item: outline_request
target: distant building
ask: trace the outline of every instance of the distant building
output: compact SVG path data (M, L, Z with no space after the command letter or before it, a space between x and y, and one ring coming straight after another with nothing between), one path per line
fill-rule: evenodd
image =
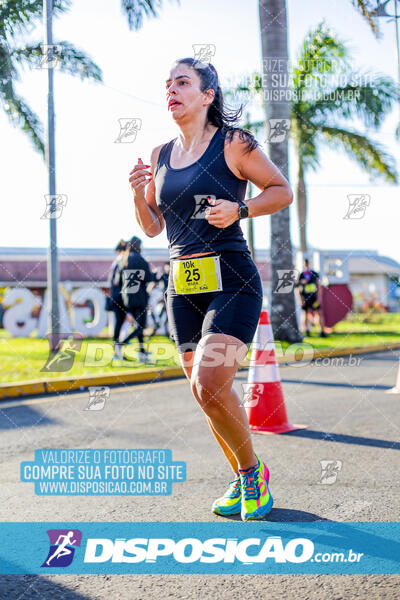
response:
M400 264L388 257L383 256L379 256L377 252L371 253L366 254L352 255L349 259L349 265L351 277L350 282L350 287L356 301L356 307L358 302L358 296L364 296L368 297L375 296L377 301L388 307L389 312L399 312L399 298Z
M339 283L347 283L353 295L353 309L357 310L367 303L374 305L381 305L390 312L399 312L400 272L400 264L391 258L379 255L376 250L316 250L308 253L312 260L313 268L320 272L321 281L323 285Z

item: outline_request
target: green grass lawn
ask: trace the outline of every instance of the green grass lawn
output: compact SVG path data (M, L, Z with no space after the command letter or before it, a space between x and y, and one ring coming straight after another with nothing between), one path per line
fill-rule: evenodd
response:
M10 338L4 330L0 330L0 383L20 381L89 375L132 372L138 369L155 367L153 365L145 365L136 359L137 343L133 342L124 352L129 361L123 361L113 360L113 345L111 339L93 338L85 338L82 342L80 350L75 354L72 368L65 372L57 371L41 371L47 361L49 354L49 345L47 339L23 338ZM157 367L178 365L179 361L175 346L165 336L154 336L151 341L145 345L152 354L157 357Z
M136 359L137 346L134 342L125 353L129 361L113 361L113 348L111 340L98 338L82 340L81 348L76 353L72 368L66 372L56 371L40 371L46 363L49 353L48 343L47 339L25 338L11 338L5 330L0 330L0 383L64 377L74 377L84 375L93 375L105 373L124 373L146 368L169 366L180 366L175 345L164 336L156 336L146 344L147 348L158 360L151 365L145 365ZM390 314L374 315L366 319L359 315L353 315L335 326L328 338L320 338L317 330L313 330L311 336L303 339L309 350L343 349L349 347L360 347L400 341L400 314ZM277 344L277 354L289 357L288 344Z
M373 315L367 319L360 314L354 314L349 318L339 323L333 328L333 332L326 338L319 338L317 330L313 329L311 337L305 337L304 341L312 344L315 349L322 349L352 347L360 347L370 345L383 344L387 342L400 342L400 313L384 313Z

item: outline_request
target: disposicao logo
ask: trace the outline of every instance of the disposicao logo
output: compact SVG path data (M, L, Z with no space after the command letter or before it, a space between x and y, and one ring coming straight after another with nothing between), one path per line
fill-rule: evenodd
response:
M296 538L289 541L284 545L280 536L271 536L263 540L259 538L248 538L240 541L232 538L210 538L203 541L197 538L183 538L178 541L168 538L119 538L114 540L106 538L88 538L84 558L84 563L104 563L110 560L114 563L155 563L159 558L169 556L179 563L193 563L198 561L202 563L233 563L237 560L245 564L264 563L268 558L272 559L277 563L300 563L308 561L314 553L314 545L312 541L306 538ZM248 555L248 551L252 546L254 550Z
M47 558L41 566L44 567L56 567L56 568L69 566L73 560L75 552L75 547L80 547L82 538L82 534L80 530L74 529L55 529L46 531L49 537L50 546Z

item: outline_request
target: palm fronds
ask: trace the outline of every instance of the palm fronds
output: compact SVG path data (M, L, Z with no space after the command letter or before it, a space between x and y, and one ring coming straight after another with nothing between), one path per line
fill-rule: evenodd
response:
M14 86L15 81L20 80L20 69L26 66L30 68L43 66L44 52L43 43L33 43L20 47L19 43L21 34L25 33L32 24L42 19L43 15L43 0L1 0L0 5L0 101L7 116L12 124L18 127L27 134L36 149L44 156L43 127L38 117L23 98L16 93ZM102 71L84 52L66 41L54 41L52 51L53 59L57 61L58 70L85 79L90 79L94 81L102 81ZM53 11L55 16L59 15L68 10L71 4L71 0L54 0Z
M162 0L121 0L121 5L122 11L126 18L127 18L129 29L137 31L140 30L143 25L143 20L145 16L149 18L158 16L156 9L162 8ZM179 0L177 0L177 1L179 5Z
M330 147L342 148L352 160L354 160L372 176L378 177L380 176L390 182L397 183L398 179L394 158L388 153L387 153L382 145L364 135L337 127L322 126L319 131L326 142L328 142Z

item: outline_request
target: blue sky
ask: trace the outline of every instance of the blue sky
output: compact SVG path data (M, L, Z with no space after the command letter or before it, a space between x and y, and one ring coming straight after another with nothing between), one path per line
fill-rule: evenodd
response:
M222 82L238 78L250 71L261 68L261 48L257 0L198 0L164 1L160 19L145 20L140 32L129 31L118 0L74 0L70 12L54 21L54 41L67 40L90 55L103 70L104 86L55 72L57 193L67 194L67 204L58 222L58 244L64 247L114 247L120 237L141 236L148 247L167 247L166 232L155 238L147 238L136 223L128 177L139 156L148 163L152 148L175 137L179 133L165 106L165 83L171 64L176 58L193 55L192 44L210 43L217 47L213 61ZM325 147L321 153L320 169L307 175L309 199L309 243L316 248L375 249L400 261L400 247L398 242L399 204L399 187L378 180L370 183L369 177L342 153L332 151ZM48 246L48 220L40 219L45 207L44 194L48 193L46 166L26 136L9 124L4 114L0 113L2 147L8 161L0 179L0 192L3 205L1 246ZM353 8L349 0L288 0L290 56L293 60L305 33L323 19L350 47L355 66L397 77L394 25L380 19L383 38L377 42L366 24ZM16 88L45 122L46 114L46 71L25 69ZM387 147L393 155L399 155L399 143L395 141L394 130L398 122L400 109L396 107L379 132L367 132ZM142 120L142 127L133 144L116 144L119 118L137 118ZM347 194L370 194L370 204L362 220L343 219L348 207ZM255 221L256 246L262 248L269 246L269 217L258 217ZM298 243L296 207L294 203L291 208L292 237L294 244ZM296 188L295 156L291 152L291 185ZM29 39L40 40L43 32L40 25L30 34Z

